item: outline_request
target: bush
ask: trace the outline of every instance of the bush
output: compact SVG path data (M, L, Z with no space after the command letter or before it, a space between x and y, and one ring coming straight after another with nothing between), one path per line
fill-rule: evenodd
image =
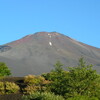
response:
M0 94L5 94L16 93L20 90L19 86L12 82L7 82L3 83L5 82L0 82Z
M30 85L29 85L25 88L24 89L24 93L27 94L33 94L31 93L36 92L40 90L40 86Z
M8 76L12 74L11 73L9 69L4 62L0 62L0 77L4 76Z
M46 90L46 85L50 83L50 81L46 80L45 79L45 78L41 76L29 75L27 76L25 76L24 81L24 82L26 85L27 86L23 89L24 91L24 93L29 94L33 93L31 92L36 92L37 91L42 92Z
M4 94L5 92L4 83L2 82L0 82L0 94Z
M34 75L27 75L29 76L25 76L24 79L24 83L29 84L27 85L34 84L36 83L36 76Z
M30 95L25 95L21 98L24 100L64 100L64 98L63 97L58 95L54 95L53 93L41 92L43 93L37 92L34 93Z
M6 94L15 93L17 93L20 89L18 85L12 82L6 82L5 84L5 88Z
M24 79L24 83L28 84L29 85L34 85L32 84L36 85L45 84L51 83L49 81L45 80L45 78L41 76L29 75L27 76L25 76Z

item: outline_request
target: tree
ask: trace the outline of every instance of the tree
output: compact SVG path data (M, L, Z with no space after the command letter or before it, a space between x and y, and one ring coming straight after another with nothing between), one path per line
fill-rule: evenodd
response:
M86 66L86 62L85 62L83 57L82 56L79 60L78 67L85 67Z
M68 79L69 77L68 81L69 80L67 84L66 83L67 88L68 92L67 90L66 96L69 97L74 97L80 95L85 95L90 97L93 96L97 96L95 97L99 96L100 92L100 85L99 81L100 77L96 72L96 71L91 68L94 67L90 64L91 65L87 65L83 58L83 57L79 59L79 63L78 66L74 67L70 67L69 70L69 75Z
M54 71L59 73L63 71L63 67L62 69L63 64L59 61L58 60L54 66L55 67Z
M11 75L11 74L10 70L4 62L0 62L0 76L2 77L3 76L7 76Z
M65 71L62 67L62 64L59 62L58 61L55 65L55 69L53 70L49 73L43 75L45 78L51 81L51 83L49 87L51 91L52 92L56 94L58 94L64 96L66 98L74 97L79 96L98 97L96 98L100 99L100 76L96 71L92 69L92 65L87 65L83 58L81 58L80 57L78 66L74 67L69 67L69 71Z
M66 85L67 79L66 81L67 78L66 77L68 76L68 72L66 71L62 68L63 64L62 65L60 61L56 61L58 62L54 65L55 69L50 72L51 73L43 74L43 75L46 79L51 81L51 84L47 87L49 87L51 92L55 93L56 95L59 94L57 95L62 95L65 96L63 95L67 92L66 89Z

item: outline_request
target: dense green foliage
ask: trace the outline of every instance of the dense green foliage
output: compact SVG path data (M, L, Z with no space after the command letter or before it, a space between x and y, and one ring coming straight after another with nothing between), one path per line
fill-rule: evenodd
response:
M1 62L0 63L0 77L4 76L8 76L12 74L11 73L9 69L5 63Z
M51 81L50 85L48 87L50 91L55 93L56 94L63 95L64 97L65 93L67 93L66 87L67 81L68 80L66 80L68 76L68 72L63 70L62 67L63 65L58 61L55 65L55 69L50 72L51 73L43 74L43 75L46 79Z
M19 92L20 88L18 85L13 82L6 82L5 85L5 90L6 94L17 93Z
M98 78L100 78L98 74L97 74L95 70L92 69L92 65L86 65L84 61L83 62L83 58L82 57L79 61L79 65L77 67L69 68L69 72L68 76L69 75L67 84L66 84L68 92L66 94L67 97L70 96L74 97L72 96L83 95L92 96L96 96L98 95L99 97L99 94L96 93L100 93L100 88L99 84L100 84L98 81Z
M4 83L2 82L0 82L0 94L4 94L5 92Z
M18 100L21 100L21 96L23 93L22 99L25 100L100 100L100 76L96 71L91 68L94 67L90 64L91 65L87 65L83 58L80 58L79 60L79 64L75 67L68 67L68 69L67 71L63 69L63 64L59 63L61 62L59 61L54 65L54 69L49 72L50 73L45 73L40 76L32 75L25 76L24 78L13 78L7 77L1 80L0 83L0 94L1 94L0 98L3 97L5 98L7 96L8 98L11 93L15 94L16 92L16 98L18 94ZM0 99L1 100L12 100L10 99ZM3 76L7 76L7 74L5 75L1 75ZM12 97L13 99L13 94Z
M84 61L82 57L81 59L80 57L78 66L74 67L70 67L68 68L69 70L68 72L62 69L62 64L59 62L56 63L55 67L56 68L49 73L45 74L42 75L45 77L45 78L51 81L52 81L50 85L49 86L49 87L51 91L52 92L56 94L58 94L64 96L66 98L75 97L79 95L87 96L89 97L93 96L98 98L99 99L100 99L100 95L99 97L100 91L100 75L97 74L95 70L92 69L92 65L86 65L85 61Z
M37 92L34 93L29 95L25 95L27 96L24 95L23 98L22 96L23 100L65 100L62 96L56 95L52 93L42 92L43 93Z
M47 86L46 88L47 84L51 83L47 80L45 80L45 78L41 76L29 75L24 77L24 82L26 85L27 86L23 89L25 94L32 94L34 92L38 92L36 91L42 92L47 90Z
M18 85L13 82L0 82L0 94L5 94L18 93L20 89Z

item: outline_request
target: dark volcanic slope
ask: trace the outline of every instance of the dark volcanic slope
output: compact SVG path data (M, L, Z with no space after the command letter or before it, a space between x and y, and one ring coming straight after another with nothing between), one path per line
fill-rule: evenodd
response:
M84 44L70 38L61 34L54 32L40 32L30 35L28 35L25 37L16 41L12 42L2 46L0 46L0 61L6 62L10 69L11 69L14 76L23 76L29 74L42 74L40 73L51 71L49 70L53 69L53 65L54 65L56 61L60 60L64 65L69 66L75 66L77 63L79 58L82 56L90 63L94 64L96 70L97 69L99 73L100 71L100 49Z

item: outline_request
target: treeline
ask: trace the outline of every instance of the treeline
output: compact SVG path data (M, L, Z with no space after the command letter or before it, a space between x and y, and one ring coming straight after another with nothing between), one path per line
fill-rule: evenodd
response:
M0 73L2 72L3 74L1 75L0 88L0 95L2 96L0 97L8 95L7 96L14 94L14 95L16 94L20 95L20 97L16 96L12 100L100 100L100 74L97 73L96 70L91 69L94 67L91 65L87 65L83 58L83 57L79 59L79 62L77 66L75 67L68 67L67 70L64 70L63 68L63 64L59 61L54 65L54 69L52 70L48 73L43 73L43 74L38 76L34 75L29 75L19 79L13 78L16 80L12 81L11 80L11 79L7 81L8 78L2 77L5 76L9 76L11 73L7 66L4 69L8 70L3 72L3 69ZM5 72L7 74L4 74ZM11 100L11 98L9 99L10 100ZM4 100L6 99L1 99Z

